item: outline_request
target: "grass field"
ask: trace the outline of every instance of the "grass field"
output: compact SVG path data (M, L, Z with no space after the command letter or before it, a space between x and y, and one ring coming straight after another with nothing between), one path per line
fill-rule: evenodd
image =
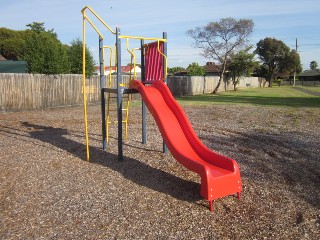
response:
M320 106L320 97L309 94L289 86L280 86L282 87L262 88L255 88L241 89L237 91L232 91L222 92L216 95L209 94L203 95L189 96L185 96L177 99L182 104L193 105L198 104L202 105L213 104L224 104L255 105L272 106L295 107L316 107ZM317 87L302 87L315 92L320 92L320 89Z
M320 87L316 87L302 86L298 86L304 89L311 90L315 92L316 92L320 93Z

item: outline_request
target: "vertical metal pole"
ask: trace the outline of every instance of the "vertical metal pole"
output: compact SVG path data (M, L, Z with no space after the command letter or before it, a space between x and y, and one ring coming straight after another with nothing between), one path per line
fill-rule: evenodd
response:
M296 65L295 63L294 77L293 81L295 81L293 83L293 87L295 87L296 79L296 74L297 68L296 70ZM298 44L297 40L298 41L296 37L296 42L295 49L296 53L299 53L297 52L298 48Z
M118 160L121 161L123 160L123 146L122 144L123 142L122 137L123 139L122 126L122 101L123 87L120 86L122 78L121 75L121 39L119 38L120 34L120 28L116 27L116 44L117 64L117 104L118 124Z
M101 99L101 107L102 125L102 144L103 150L106 150L106 121L105 100L105 96L104 92L105 84L104 65L103 58L103 40L99 35L99 58L100 76L100 81Z
M142 144L146 144L146 106L143 100L142 101ZM144 40L141 40L141 81L144 82L145 80L145 66L144 49Z
M163 56L163 70L164 82L167 83L166 71L166 67L167 68L165 59ZM163 42L163 53L166 57L167 55L167 42ZM163 142L163 153L167 153L168 150L166 145L164 141ZM165 32L163 32L163 39L167 39L167 33Z

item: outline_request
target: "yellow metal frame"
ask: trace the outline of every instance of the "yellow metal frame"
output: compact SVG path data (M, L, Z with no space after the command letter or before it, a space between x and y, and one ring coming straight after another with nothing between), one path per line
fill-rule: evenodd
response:
M82 70L83 74L82 85L82 89L84 105L84 118L85 124L86 146L86 153L87 161L91 160L90 159L89 138L87 108L87 102L86 79L86 22L87 20L100 37L101 39L105 38L96 26L86 14L86 10L90 11L113 35L116 35L116 31L115 31L89 6L85 6L81 11L83 16L82 31L82 45L83 63ZM166 66L165 67L165 78L167 75L167 58L160 50L160 42L166 42L168 39L158 38L152 38L137 36L122 35L118 38L125 39L132 39L150 41L158 41L158 51L165 59ZM134 66L135 66L135 58L134 51L140 48L135 48L130 51L128 47L126 48L131 55L131 61L134 60ZM109 84L110 85L112 81L111 79L111 75L110 73ZM134 68L134 78L136 77L135 68ZM126 119L128 119L128 110L126 114ZM127 121L126 123L126 136L127 134ZM107 46L105 48L110 48L112 52L112 48ZM112 64L112 60L110 60L111 66ZM115 61L116 66L117 64L115 59ZM116 69L117 71L120 69ZM111 57L112 59L112 53ZM104 74L104 68L103 72ZM131 71L130 74L131 76ZM103 66L104 67L104 63Z
M158 41L157 46L158 44L157 48L158 52L164 57L165 61L165 65L164 70L165 68L164 77L162 80L163 82L165 78L166 80L167 74L167 56L160 51L160 41Z

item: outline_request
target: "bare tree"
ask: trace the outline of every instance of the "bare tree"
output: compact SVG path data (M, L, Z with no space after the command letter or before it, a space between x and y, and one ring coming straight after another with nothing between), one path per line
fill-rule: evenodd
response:
M246 45L249 39L250 34L252 33L254 24L252 20L245 19L241 19L237 20L233 18L223 18L216 22L209 22L207 25L188 30L186 34L194 39L194 45L199 48L203 50L202 55L206 58L216 60L222 66L219 70L219 79L218 83L213 92L213 94L217 92L220 86L221 82L224 77L227 65L227 61L230 54L235 53L243 49Z

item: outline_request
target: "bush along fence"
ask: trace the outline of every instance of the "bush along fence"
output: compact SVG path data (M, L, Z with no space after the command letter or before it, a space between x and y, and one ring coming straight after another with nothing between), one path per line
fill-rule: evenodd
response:
M5 112L27 110L79 105L83 105L82 84L82 76L69 74L63 75L22 74L4 73L0 75L0 112ZM194 77L186 76L184 77L168 77L167 83L174 96L178 97L186 95L194 95L212 92L218 81L218 77ZM88 78L86 83L87 87L87 99L89 103L100 102L100 76L93 76ZM240 79L239 88L250 87L257 87L261 86L261 82L258 78L253 77ZM227 89L232 91L233 87L231 82L227 80ZM224 91L225 87L225 83L221 83L219 91ZM123 76L124 82L128 82L129 76ZM137 94L133 94L133 99L141 99ZM113 80L115 83L115 78L113 75Z

